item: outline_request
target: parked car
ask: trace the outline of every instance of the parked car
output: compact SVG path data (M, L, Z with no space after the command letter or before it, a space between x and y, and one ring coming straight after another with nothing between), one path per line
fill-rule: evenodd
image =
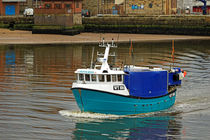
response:
M26 8L23 13L24 16L33 16L34 12L33 8Z

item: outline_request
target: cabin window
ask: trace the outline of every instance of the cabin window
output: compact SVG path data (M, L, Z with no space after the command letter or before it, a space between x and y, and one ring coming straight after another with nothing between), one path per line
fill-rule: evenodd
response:
M107 76L106 79L107 77L107 82L111 82L111 75L107 75Z
M121 82L122 80L122 75L117 75L118 82Z
M92 80L93 82L96 81L96 75L90 75L92 76Z
M116 75L112 75L112 82L116 82Z
M104 75L99 75L99 82L104 82Z
M90 81L90 75L89 74L85 74L85 81Z
M84 75L83 74L79 74L79 80L82 81L84 80Z

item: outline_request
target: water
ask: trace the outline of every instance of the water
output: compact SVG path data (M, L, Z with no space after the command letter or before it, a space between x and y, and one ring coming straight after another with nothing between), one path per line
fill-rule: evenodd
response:
M92 46L95 46L95 50L98 50L97 45L8 45L0 46L0 140L26 140L47 139L51 140L84 139L191 139L210 139L209 129L210 127L210 50L210 41L197 40L199 41L187 41L175 42L175 57L174 66L178 66L187 71L187 77L184 79L182 87L178 89L176 104L168 110L154 113L143 114L135 116L122 116L87 113L80 113L70 88L73 81L75 80L74 71L78 68L90 66ZM129 55L128 44L121 44L116 51L117 56L116 59L110 59L110 62L114 62L119 66L126 64L146 65L159 66L165 68L169 68L173 63L171 57L171 42L158 42L154 43L133 43L134 53L134 60Z

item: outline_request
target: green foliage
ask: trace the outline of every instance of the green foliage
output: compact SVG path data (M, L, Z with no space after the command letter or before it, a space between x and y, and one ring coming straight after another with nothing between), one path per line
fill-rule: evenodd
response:
M80 25L82 26L79 25L70 27L61 26L47 25L35 25L34 27L33 25L32 33L37 34L35 33L42 34L59 34L70 35L74 35L78 34L82 31L84 30L84 26Z
M15 24L14 27L15 30L32 30L33 24Z
M9 26L9 24L4 24L0 23L0 28L8 28Z
M34 24L33 29L49 29L58 30L62 30L65 28L63 26L51 25L35 25Z
M75 26L68 27L64 27L65 30L73 30L84 31L84 26L82 25L73 25Z

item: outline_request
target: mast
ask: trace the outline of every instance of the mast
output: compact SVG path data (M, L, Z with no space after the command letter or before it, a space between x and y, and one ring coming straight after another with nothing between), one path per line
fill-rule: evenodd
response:
M110 70L110 68L108 64L108 59L110 47L111 45L107 43L104 55L102 64L101 69L102 70L108 70L106 71Z
M110 69L108 62L108 57L111 56L113 56L109 54L110 48L111 47L116 48L117 47L114 43L113 39L112 38L112 43L111 44L107 43L105 45L104 40L104 38L102 44L98 45L101 47L105 47L106 49L105 48L105 53L103 55L103 58L98 58L98 61L102 63L101 68L102 71L106 70L107 71L111 70ZM98 55L102 55L103 54L98 54Z

